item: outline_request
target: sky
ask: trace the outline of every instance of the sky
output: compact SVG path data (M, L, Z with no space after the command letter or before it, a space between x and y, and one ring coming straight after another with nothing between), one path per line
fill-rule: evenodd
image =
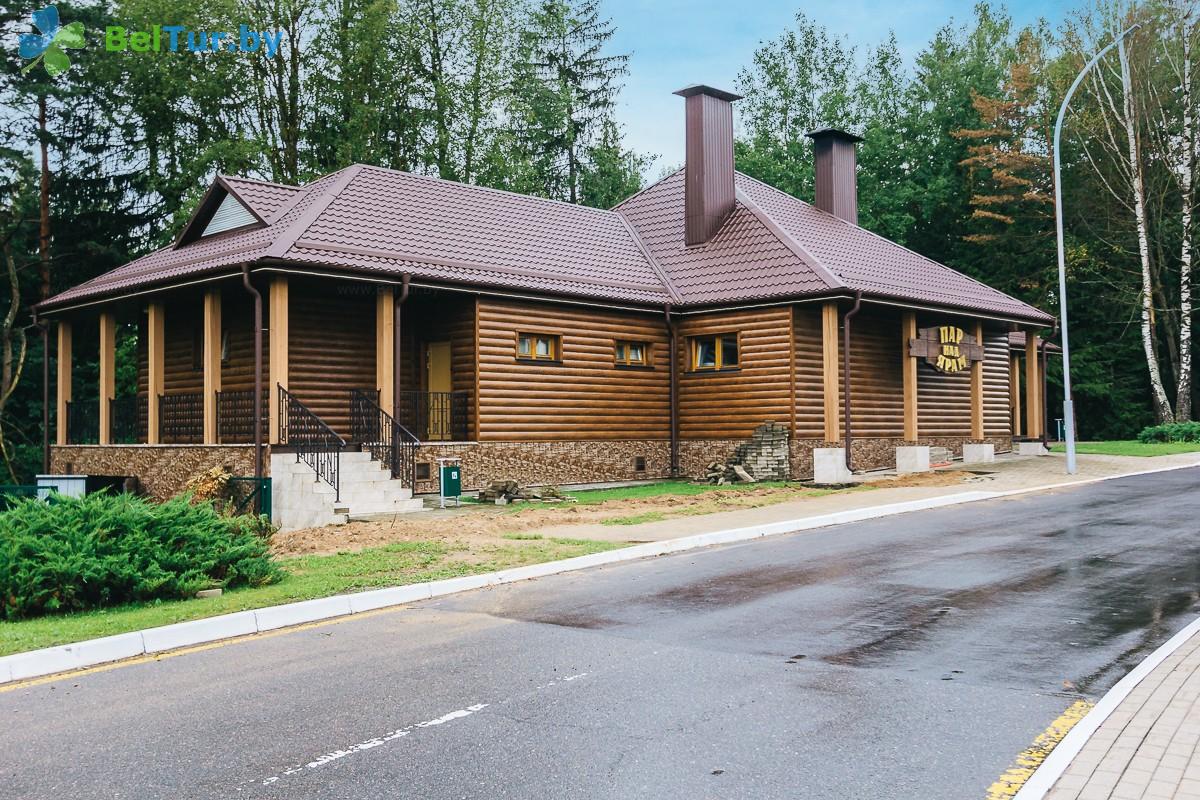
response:
M610 53L630 53L629 71L617 110L617 120L625 126L626 144L641 153L659 154L659 160L649 168L647 177L656 178L663 168L683 164L683 100L671 93L689 84L704 83L732 91L738 71L750 62L758 44L776 37L791 24L798 10L860 49L877 44L894 30L902 57L909 66L939 28L950 21L965 22L972 16L972 0L828 0L818 3L796 0L604 0L601 11L612 19L616 32L610 43ZM1006 6L1019 26L1043 16L1056 25L1076 3L1065 0L1011 0Z

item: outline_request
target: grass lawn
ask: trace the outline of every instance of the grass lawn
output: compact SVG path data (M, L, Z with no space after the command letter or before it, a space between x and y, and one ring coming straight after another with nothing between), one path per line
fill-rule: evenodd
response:
M628 487L572 491L565 492L580 504L597 504L615 500L643 499L672 495L693 496L716 492L746 492L764 488L775 488L800 487L800 484L776 481L766 481L748 484L728 484L720 486L683 481L664 481Z
M1200 442L1141 443L1135 440L1112 440L1114 441L1077 442L1077 453L1084 454L1114 455L1121 456L1152 456L1169 455L1194 452L1200 452ZM1050 446L1051 451L1065 452L1065 444L1057 443Z
M501 544L462 546L434 541L406 541L352 553L280 559L287 576L275 585L230 591L217 598L157 602L60 616L49 616L13 622L0 622L0 655L3 655L244 610L344 593L476 574L615 549L624 544L573 539L537 537Z

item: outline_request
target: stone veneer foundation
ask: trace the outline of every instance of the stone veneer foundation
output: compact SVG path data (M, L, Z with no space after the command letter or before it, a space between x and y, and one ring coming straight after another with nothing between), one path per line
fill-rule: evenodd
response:
M480 489L495 480L512 480L522 485L561 485L658 479L670 477L670 443L664 440L578 441L428 443L417 450L416 462L429 465L430 478L417 480L416 494L439 492L438 457L460 458L464 490ZM644 469L637 470L639 458L644 460Z
M189 479L200 473L219 466L238 476L254 476L254 445L190 445L71 445L51 447L51 473L58 474L137 476L143 492L157 500L165 500L181 492Z

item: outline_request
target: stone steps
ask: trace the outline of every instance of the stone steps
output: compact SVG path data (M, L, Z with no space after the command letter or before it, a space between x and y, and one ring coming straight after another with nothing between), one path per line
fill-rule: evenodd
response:
M389 470L371 458L369 452L345 451L340 454L339 471L340 493L332 485L318 478L312 467L288 453L272 454L271 461L273 521L283 530L338 524L367 515L381 515L390 516L424 510L424 501L413 498L412 490L391 478Z

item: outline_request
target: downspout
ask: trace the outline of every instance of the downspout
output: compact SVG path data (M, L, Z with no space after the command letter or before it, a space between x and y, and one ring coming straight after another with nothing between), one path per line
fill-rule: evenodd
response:
M254 385L253 408L253 431L255 454L255 477L261 490L264 468L263 458L262 395L263 348L262 344L263 312L261 293L252 285L250 278L250 268L248 264L242 264L242 275L244 288L252 296L254 304ZM262 512L261 494L256 503L256 511Z
M664 309L665 321L669 337L669 351L670 355L669 372L670 440L670 477L674 478L679 476L678 421L678 352L676 328L671 319L671 304L665 304Z
M402 307L409 295L410 287L410 273L402 274L400 290L393 303L393 341L392 364L393 400L391 412L395 425L401 418L400 410L402 386L402 374L401 370L402 354Z
M843 344L842 349L843 373L844 443L844 455L846 468L851 473L855 472L852 463L852 404L850 370L851 320L859 312L861 305L861 291L855 291L853 308L843 317Z
M1047 347L1050 338L1058 334L1058 320L1055 319L1053 330L1050 337L1045 338L1039 343L1041 376L1041 408L1043 415L1043 427L1041 439L1042 446L1048 448L1048 431L1049 413L1047 405L1048 394L1047 371Z

